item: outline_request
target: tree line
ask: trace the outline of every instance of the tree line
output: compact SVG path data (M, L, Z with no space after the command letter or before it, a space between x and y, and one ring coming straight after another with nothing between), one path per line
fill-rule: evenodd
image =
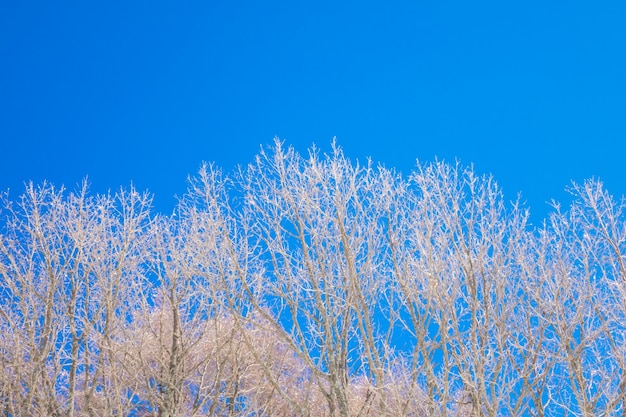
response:
M406 177L388 168L350 161L336 145L328 156L313 148L304 156L277 141L271 149L262 150L251 163L226 176L213 165L204 164L171 215L154 214L150 196L131 187L114 193L91 195L85 182L72 193L47 183L29 185L17 201L3 194L0 245L0 414L8 416L505 416L537 415L626 416L626 229L623 200L615 200L596 179L572 185L573 203L563 210L558 204L541 226L530 226L528 210L516 202L507 202L492 177L478 175L470 168L442 162L421 163Z

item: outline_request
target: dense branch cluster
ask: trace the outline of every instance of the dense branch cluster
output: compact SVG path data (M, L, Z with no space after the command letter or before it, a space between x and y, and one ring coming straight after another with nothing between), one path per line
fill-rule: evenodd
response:
M440 162L419 165L406 179L389 169L350 162L336 146L329 156L312 149L305 157L278 142L271 151L262 151L251 164L226 178L213 166L204 164L171 216L152 214L150 196L131 189L108 195L90 195L86 185L71 193L48 184L29 185L20 200L2 199L0 247L0 415L14 416L476 416L551 415L626 416L626 228L623 202L614 200L595 179L572 187L573 204L564 211L557 205L541 227L529 226L527 210L506 202L492 178L475 175L472 169Z

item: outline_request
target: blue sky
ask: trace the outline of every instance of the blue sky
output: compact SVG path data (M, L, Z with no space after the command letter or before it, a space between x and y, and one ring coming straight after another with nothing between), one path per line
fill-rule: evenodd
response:
M154 192L156 209L169 213L174 206L174 194L183 194L187 175L196 171L203 160L212 161L227 170L250 161L262 144L270 144L276 135L303 152L313 143L326 150L334 136L352 159L369 157L408 174L417 158L426 161L438 158L473 163L477 172L493 174L511 200L521 191L538 221L547 213L546 200L566 198L562 190L571 181L598 175L616 196L626 194L626 177L623 170L626 133L626 1L429 2L310 1L50 2L0 0L0 190L10 189L14 197L21 191L23 182L48 180L71 188L88 174L94 193L130 184Z

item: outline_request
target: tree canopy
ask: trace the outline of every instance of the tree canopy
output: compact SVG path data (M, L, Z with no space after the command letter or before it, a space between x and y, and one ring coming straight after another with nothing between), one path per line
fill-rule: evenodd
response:
M277 141L273 148L262 150L250 164L226 175L212 165L204 163L171 216L152 213L150 195L131 188L103 195L91 195L86 182L73 192L47 184L29 184L21 197L14 201L6 193L2 199L0 249L0 408L2 415L169 416L480 416L547 415L614 416L626 414L626 228L623 200L615 200L595 178L570 187L574 202L565 209L556 204L542 226L529 226L528 211L517 202L507 202L493 177L477 175L472 168L441 162L419 163L407 177L380 165L350 161L336 144L327 156L312 147L305 156Z

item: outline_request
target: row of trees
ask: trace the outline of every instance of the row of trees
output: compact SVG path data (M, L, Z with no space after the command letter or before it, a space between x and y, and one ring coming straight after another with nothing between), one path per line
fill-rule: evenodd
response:
M131 189L105 195L90 195L86 184L70 194L49 184L29 185L20 200L3 199L4 230L0 238L0 414L11 416L211 415L246 416L373 416L626 415L626 228L622 202L615 200L594 180L573 186L574 203L566 210L556 208L541 227L530 227L526 209L505 201L495 182L464 167L438 162L418 165L407 179L389 169L350 162L337 147L326 157L313 148L305 158L278 142L271 151L262 151L251 164L227 178L211 165L203 165L171 217L152 214L150 196Z

